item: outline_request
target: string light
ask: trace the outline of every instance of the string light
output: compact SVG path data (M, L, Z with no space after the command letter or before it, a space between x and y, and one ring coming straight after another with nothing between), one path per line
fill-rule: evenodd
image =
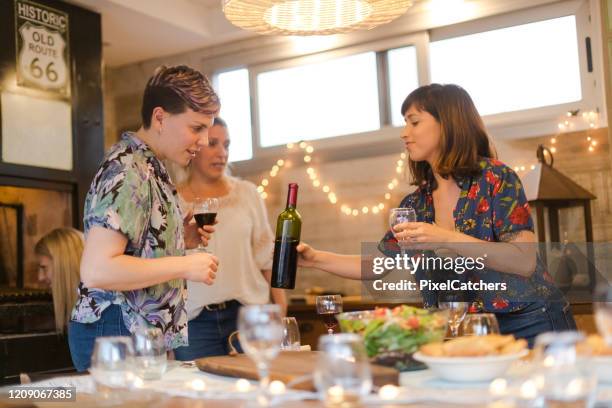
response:
M316 189L322 187L321 190L326 195L329 202L333 205L338 204L338 196L328 184L323 184L319 177L317 176L315 168L310 166L306 168L306 173L312 182L312 186ZM386 206L382 203L370 207L366 205L356 208L352 208L348 205L344 204L340 207L340 211L347 216L354 216L371 214L375 215L380 213ZM287 143L286 147L289 151L293 149L297 146L304 151L302 160L306 163L310 163L313 159L312 154L315 150L313 146L303 140L298 143ZM269 178L275 178L281 170L289 166L289 161L282 159L278 159L269 171ZM264 190L271 184L271 180L267 177L262 179L260 183L257 187L257 191L263 199L267 199L270 194ZM403 172L407 156L404 151L395 163L396 165L396 173L399 174ZM397 178L393 178L387 185L388 189L392 190L399 186L400 182ZM383 195L386 200L390 200L392 196L388 192Z
M576 122L580 119L587 125L587 130L591 130L599 128L599 112L596 110L585 111L580 115L578 115L580 109L567 111L562 120L558 123L558 127L561 132L565 132L573 130L576 126ZM594 145L590 143L586 146L589 152L594 152ZM555 145L557 141L556 137L553 137L550 142ZM592 138L591 136L587 136L587 142L591 142ZM555 147L552 147L550 152L555 153L556 151Z

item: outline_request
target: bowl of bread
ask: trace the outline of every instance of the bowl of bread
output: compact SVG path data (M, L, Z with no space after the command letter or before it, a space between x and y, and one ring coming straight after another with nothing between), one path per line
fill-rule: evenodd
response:
M516 339L511 335L490 334L485 336L468 336L460 337L444 342L436 342L423 345L418 352L414 354L413 358L424 363L441 379L454 382L477 382L490 381L504 374L514 362L524 357L528 354L527 342L523 339Z
M577 353L583 358L587 360L589 365L593 368L597 375L599 382L608 384L608 383L612 384L612 346L608 345L602 336L594 334L595 335L590 335L582 342L577 345Z

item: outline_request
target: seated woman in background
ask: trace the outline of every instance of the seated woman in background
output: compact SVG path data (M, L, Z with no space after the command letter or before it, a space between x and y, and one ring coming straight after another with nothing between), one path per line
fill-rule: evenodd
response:
M53 230L41 238L36 244L34 249L38 263L38 278L39 282L51 288L53 300L56 329L60 332L65 332L67 324L70 319L70 315L77 298L77 290L80 280L79 270L84 244L83 233L73 228L59 228Z
M537 245L530 211L520 179L513 170L496 159L495 150L472 100L465 90L456 85L431 84L417 89L406 98L401 108L406 124L400 136L410 157L408 161L413 183L418 188L402 200L399 207L413 207L416 211L418 222L407 222L399 224L385 235L379 246L380 250L390 256L397 254L398 240L403 246L417 244L418 249L449 249L461 257L484 258L484 270L474 270L462 276L454 272L418 268L416 275L417 281L445 282L449 277L471 283L501 284L498 290L475 290L463 294L483 311L495 313L502 333L527 339L531 346L538 333L575 329L575 323L567 302L562 293L555 286L543 263L537 256ZM298 248L301 266L312 267L353 279L361 279L361 256L341 255L315 250L302 243ZM421 291L425 307L436 306L440 292L426 289Z
M268 220L264 202L252 183L227 175L227 169L230 139L226 122L217 117L209 131L209 143L198 152L187 169L187 179L178 188L184 213L188 212L196 199L218 198L219 204L215 233L209 244L209 249L219 258L219 269L214 287L192 281L187 281L188 291L186 306L189 321L188 326L189 345L175 349L175 357L179 360L192 360L203 357L228 354L228 336L237 329L238 312L241 305L270 303L270 298L286 311L286 300L284 290L270 288L274 238Z

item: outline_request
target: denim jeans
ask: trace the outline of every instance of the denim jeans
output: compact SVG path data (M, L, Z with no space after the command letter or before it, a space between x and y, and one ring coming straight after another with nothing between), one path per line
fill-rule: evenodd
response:
M512 334L517 338L523 338L527 340L530 348L534 346L535 337L543 332L556 331L576 330L576 324L571 311L569 303L565 301L540 301L538 302L533 302L523 309L515 312L496 314L502 334Z
M79 372L87 370L91 364L91 358L96 338L104 336L130 336L131 334L124 323L120 306L112 304L103 311L100 319L92 323L82 323L70 321L68 325L68 334L69 346L72 360L75 367Z
M177 360L188 361L210 356L226 355L229 353L228 340L229 335L237 329L237 324L238 312L241 305L239 302L233 300L226 302L227 308L220 310L215 310L211 311L203 309L199 315L188 322L188 337L189 345L175 349L175 357ZM232 344L240 351L238 340Z

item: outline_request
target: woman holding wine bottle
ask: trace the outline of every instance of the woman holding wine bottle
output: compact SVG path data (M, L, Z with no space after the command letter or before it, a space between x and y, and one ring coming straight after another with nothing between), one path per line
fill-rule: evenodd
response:
M208 199L218 200L217 218L218 223L208 248L219 258L220 264L217 279L213 288L198 282L188 282L187 312L188 316L189 345L175 350L177 360L191 360L202 357L228 354L228 337L237 327L238 311L241 305L269 303L270 297L286 312L286 300L284 290L269 288L272 263L273 240L264 203L253 183L227 175L227 169L230 139L227 124L217 116L209 132L209 144L199 151L187 169L186 180L180 184L179 193L184 211L193 206L198 207ZM185 178L177 174L178 179Z
M175 188L162 161L167 160L185 166L192 160L198 150L208 144L208 131L220 107L219 100L207 78L198 71L186 66L162 67L157 69L146 85L141 111L142 125L137 132L126 132L107 154L87 193L84 212L85 245L82 257L77 301L68 326L70 350L74 365L80 372L88 369L96 337L126 335L140 328L157 327L164 333L165 344L168 350L187 344L187 317L184 304L185 280L213 284L218 261L212 254L196 253L185 256L185 248L194 248L201 240L205 245L213 228L200 229L184 224L178 205Z
M482 310L497 314L501 332L525 338L532 344L535 337L542 332L575 329L575 323L567 302L563 295L555 286L543 263L537 255L537 246L528 204L519 178L511 169L496 159L496 154L479 115L469 95L460 86L433 84L417 88L403 101L402 114L407 122L400 135L409 156L408 162L413 181L417 189L402 200L400 207L413 207L416 211L417 221L400 223L387 233L379 245L379 250L392 257L399 252L398 244L418 246L419 252L424 248L450 250L460 257L484 257L484 271L472 271L462 279L506 284L506 290L474 291L463 294ZM301 266L318 268L342 276L355 279L361 279L360 256L341 255L315 250L304 243L298 247ZM416 274L416 280L438 281L447 278L443 271L420 270ZM421 290L425 306L436 306L438 293L432 290Z

